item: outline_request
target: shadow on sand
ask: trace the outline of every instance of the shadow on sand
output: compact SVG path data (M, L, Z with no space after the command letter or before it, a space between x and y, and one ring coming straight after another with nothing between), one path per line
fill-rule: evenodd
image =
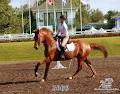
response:
M31 83L42 82L39 80L36 80L32 81L19 81L11 82L13 81L9 82L0 82L0 85L9 85L16 84L14 85L21 84Z

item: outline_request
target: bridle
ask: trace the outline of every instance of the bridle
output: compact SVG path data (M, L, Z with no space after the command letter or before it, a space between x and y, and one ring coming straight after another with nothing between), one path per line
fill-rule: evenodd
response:
M35 47L37 43L37 46L40 46L40 41L39 32L37 32L39 31L35 32L34 41L35 39Z

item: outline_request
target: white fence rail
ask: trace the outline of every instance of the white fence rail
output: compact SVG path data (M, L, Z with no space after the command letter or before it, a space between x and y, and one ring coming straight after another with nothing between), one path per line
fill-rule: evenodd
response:
M34 37L34 33L32 34L8 34L0 35L0 41L6 41L9 40L7 41L21 40L33 39ZM102 30L97 31L99 30L93 30L81 31L83 32L79 31L76 31L72 30L74 31L69 31L69 35L72 36L86 35L90 35L101 34L114 33L120 33L120 31L115 31L113 32L114 31L110 29L108 30L104 30L100 29ZM107 31L111 31L111 32L107 32Z
M34 38L34 34L3 34L5 35L0 35L0 39L1 41L4 40L12 40L10 41L15 40L20 40L29 39L33 39Z
M77 36L77 35L93 35L93 34L120 33L120 30L113 30L113 29L103 29L101 28L100 30L97 30L95 29L95 30L86 30L86 31L75 31L75 29L74 30L69 32L69 35L71 35L71 36ZM75 31L75 32L74 31Z

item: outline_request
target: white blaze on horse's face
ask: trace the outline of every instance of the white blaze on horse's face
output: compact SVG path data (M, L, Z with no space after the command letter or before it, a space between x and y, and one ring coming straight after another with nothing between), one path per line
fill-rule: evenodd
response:
M37 49L39 48L41 41L40 37L39 30L35 32L35 35L34 39L35 43L34 44L34 48Z
M44 42L44 35L46 35L42 32L43 31L38 29L35 33L34 41L35 40L34 48L37 49L41 46L39 45Z

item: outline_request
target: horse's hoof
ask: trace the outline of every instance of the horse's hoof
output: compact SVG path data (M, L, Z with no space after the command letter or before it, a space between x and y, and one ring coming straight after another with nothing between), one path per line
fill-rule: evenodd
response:
M93 75L88 78L95 78L95 75Z
M72 77L67 78L71 80L74 78Z
M39 76L39 73L37 71L35 74L35 77Z
M42 79L41 82L45 82L45 79Z

